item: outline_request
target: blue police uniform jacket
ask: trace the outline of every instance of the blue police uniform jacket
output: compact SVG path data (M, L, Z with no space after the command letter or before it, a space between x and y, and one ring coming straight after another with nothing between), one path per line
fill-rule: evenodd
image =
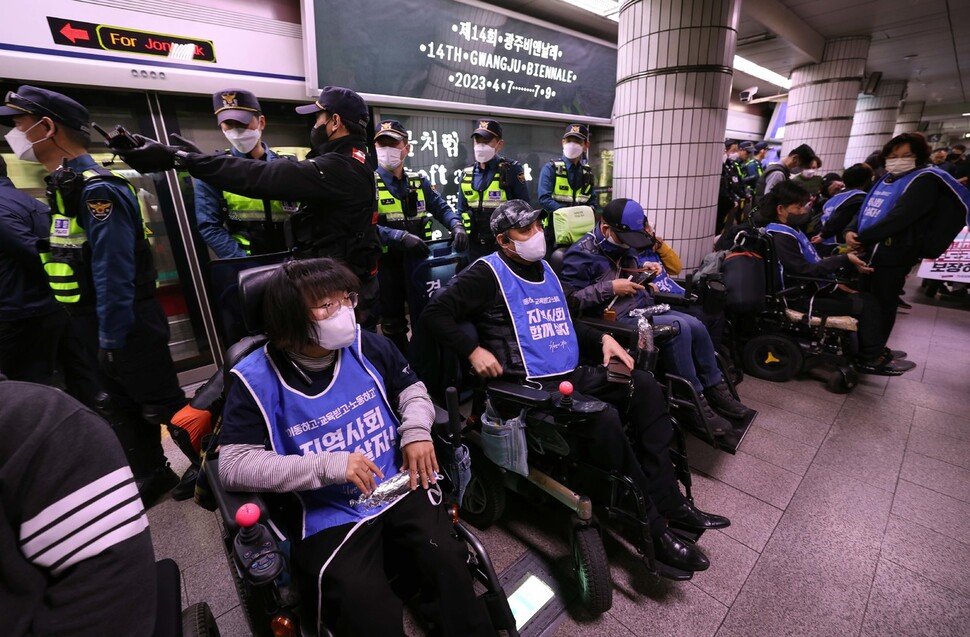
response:
M935 174L946 183L963 202L965 206L970 207L970 192L948 173L935 167L927 167L912 171L897 179L888 182L889 174L883 176L871 189L861 207L858 223L859 233L876 224L888 213L916 178L929 172ZM968 223L970 223L970 212L968 212Z
M342 451L363 453L380 468L386 480L397 474L403 461L397 437L398 421L389 405L384 382L378 371L362 352L359 326L354 342L338 352L333 379L329 386L319 394L308 395L287 384L265 346L249 355L231 371L243 382L262 413L272 451L282 455L300 455ZM362 512L351 505L351 501L361 496L361 491L350 482L297 493L302 506L302 537L306 538L325 529L356 522L378 515L395 503Z
M864 190L854 189L841 192L832 197L824 204L819 226L823 227L837 210L850 199L858 195L865 194ZM833 235L822 240L822 243L826 245L836 245L838 242L837 238Z
M769 223L765 228L768 233L772 234L776 233L785 234L796 239L799 245L803 258L810 263L819 263L822 259L809 239L802 231L780 223ZM784 269L782 264L779 260L778 264L780 280L784 286Z
M59 308L52 295L47 276L40 259L41 243L48 239L51 225L49 208L34 198L16 188L9 178L0 176L0 321L10 321L51 314Z
M542 282L532 282L519 277L505 264L496 252L481 258L494 273L511 318L516 339L523 361L527 378L541 378L560 375L573 371L577 367L579 359L579 347L562 287L550 266L543 260L544 276Z
M545 164L541 170L538 185L538 193L539 205L545 210L550 212L571 204L558 203L553 197L555 190L555 161L550 161ZM571 187L577 191L583 187L584 181L584 168L588 167L584 161L574 162L563 155L560 160L565 163L568 181Z
M668 275L660 257L653 249L640 253L639 258L639 263L642 267L643 263L651 262L660 264L661 268L660 274L655 277L652 283L658 292L669 294L677 294L682 295L687 292Z

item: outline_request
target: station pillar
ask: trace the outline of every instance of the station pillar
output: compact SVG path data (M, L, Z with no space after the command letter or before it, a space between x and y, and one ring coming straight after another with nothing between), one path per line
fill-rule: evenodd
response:
M705 0L701 11L696 0L667 0L660 2L644 0L620 3L616 95L613 118L615 129L614 198L633 198L643 205L654 228L681 256L685 270L696 268L704 255L712 249L725 128L732 81L740 0Z

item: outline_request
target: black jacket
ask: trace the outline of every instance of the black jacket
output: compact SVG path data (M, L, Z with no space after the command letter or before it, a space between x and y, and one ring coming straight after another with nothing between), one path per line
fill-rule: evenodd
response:
M58 307L50 289L47 276L40 260L39 252L46 249L51 224L49 208L15 187L9 178L0 176L0 321L10 321L49 314L56 311Z

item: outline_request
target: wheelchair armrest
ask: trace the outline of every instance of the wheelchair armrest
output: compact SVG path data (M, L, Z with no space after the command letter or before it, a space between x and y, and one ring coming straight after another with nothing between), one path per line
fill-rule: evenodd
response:
M226 529L232 537L240 530L235 518L236 511L243 505L249 503L256 504L260 510L260 520L264 522L269 519L269 510L265 501L260 494L249 492L237 492L227 491L224 487L219 476L218 456L206 456L206 476L208 480L211 492L216 501Z
M653 296L656 303L662 303L674 306L684 307L692 305L697 302L697 298L689 298L688 296L681 294L674 294L659 292L653 295Z
M577 320L608 334L614 338L622 345L628 349L635 349L638 343L639 333L635 324L624 323L591 317L583 317Z
M507 401L527 407L540 408L552 408L553 404L550 392L529 387L507 381L497 380L489 383L486 390L489 395L497 399Z

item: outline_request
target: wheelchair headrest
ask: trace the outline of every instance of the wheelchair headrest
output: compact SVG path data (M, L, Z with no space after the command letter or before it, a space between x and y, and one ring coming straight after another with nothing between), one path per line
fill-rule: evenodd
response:
M239 273L239 292L241 301L244 323L250 334L258 334L264 331L262 312L262 301L267 282L281 264L273 264L244 270Z
M564 259L568 248L564 247L558 247L553 251L549 257L548 262L551 267L557 276L561 275L564 264Z

